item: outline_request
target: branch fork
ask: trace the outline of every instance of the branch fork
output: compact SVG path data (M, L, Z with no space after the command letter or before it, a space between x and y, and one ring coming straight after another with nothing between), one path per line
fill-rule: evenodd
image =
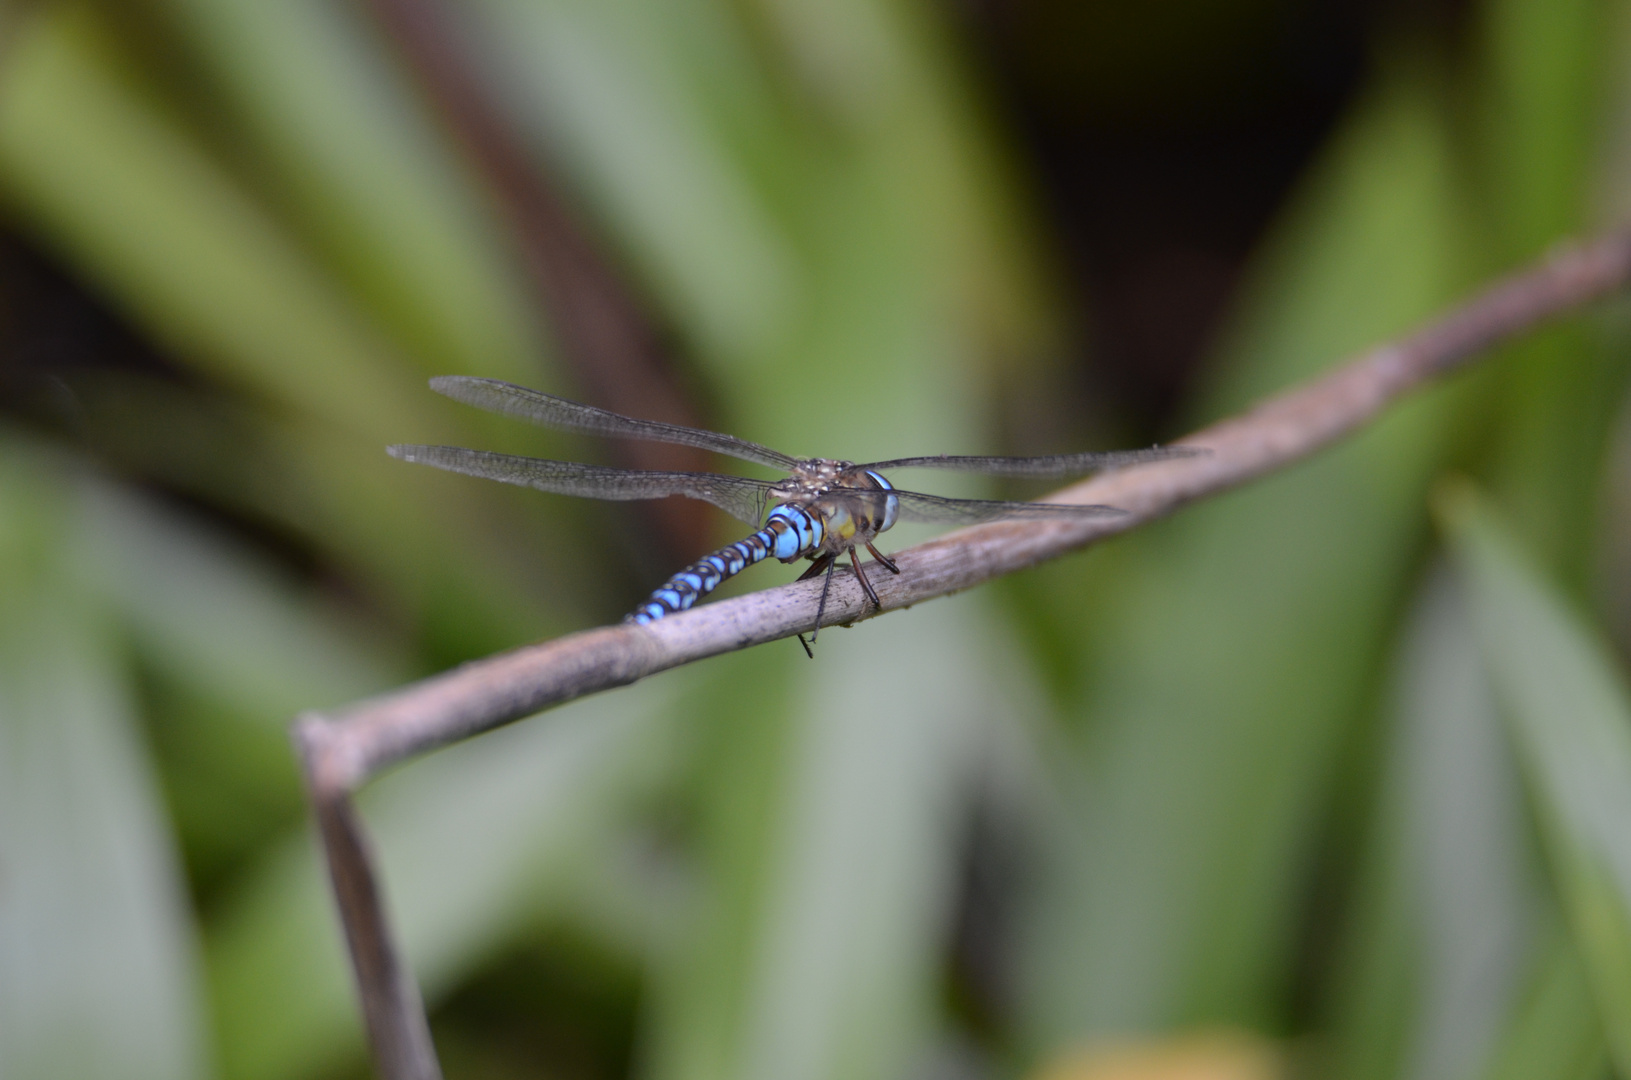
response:
M622 624L585 631L483 659L334 713L306 713L294 726L294 741L320 832L378 1071L387 1080L441 1080L420 994L391 932L368 838L351 796L378 773L406 760L582 696L623 685L675 666L813 630L822 582L812 579L708 604L641 626ZM1107 504L1128 511L1119 517L1068 521L992 523L960 530L895 554L901 573L874 577L881 606L870 605L853 573L835 579L821 625L850 624L968 588L1092 544L1301 460L1368 424L1395 401L1500 343L1622 287L1631 279L1631 229L1620 229L1583 244L1558 249L1546 260L1502 280L1415 332L1178 441L1207 452L1111 472L1064 488L1046 501Z

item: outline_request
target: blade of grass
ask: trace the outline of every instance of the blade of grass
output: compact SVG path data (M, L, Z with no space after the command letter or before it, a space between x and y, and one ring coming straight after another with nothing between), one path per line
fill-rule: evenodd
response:
M485 211L485 196L465 173L424 108L421 97L356 6L309 0L267 4L247 0L147 0L193 63L197 97L231 113L225 130L244 144L232 147L359 296L426 375L464 372L536 384L542 344L505 245Z
M61 490L68 478L57 464L7 438L0 446L0 859L5 883L0 890L0 1073L16 1080L62 1077L190 1080L208 1075L192 916L162 805L141 741L135 695L127 680L115 625L79 587L64 560L73 517Z
M1441 567L1428 580L1405 644L1395 763L1405 818L1404 853L1414 890L1414 947L1419 969L1418 1000L1400 1073L1423 1080L1447 1080L1474 1075L1489 1059L1528 976L1541 907L1516 768L1480 660L1462 595Z
M386 689L414 670L381 639L379 627L248 552L205 523L107 481L86 477L72 487L72 541L65 555L83 589L95 593L118 618L141 664L145 709L175 828L184 847L195 890L204 904L258 844L277 836L302 817L302 790L285 731L290 716L323 702L337 704Z
M1490 677L1509 720L1551 858L1552 875L1589 975L1612 1055L1621 1072L1631 1068L1631 705L1620 669L1596 635L1533 567L1488 505L1468 485L1446 487L1437 504L1471 602L1474 624Z
M1610 1075L1602 1027L1596 1015L1588 974L1576 945L1560 927L1552 925L1541 943L1532 977L1482 1075L1489 1080L1525 1080L1542 1076L1568 1080L1597 1080Z
M1599 170L1604 93L1620 6L1595 0L1493 0L1479 11L1479 112L1472 130L1476 167L1483 180L1488 231L1503 259L1528 259L1587 223L1591 188ZM1500 436L1492 443L1498 489L1526 543L1574 589L1584 589L1604 444L1620 403L1627 374L1626 350L1604 342L1599 327L1577 322L1545 331L1514 346L1500 369Z
M382 342L275 221L137 81L112 31L86 6L44 8L23 19L0 70L0 188L17 214L160 341L220 378L384 443L430 413L421 390L396 377Z
M305 709L341 704L385 690L405 678L404 665L389 658L382 642L370 642L343 613L216 536L200 521L185 519L127 491L106 483L82 485L78 493L76 542L72 560L94 589L111 600L148 652L180 678L242 714L261 718L282 737L288 718Z
M744 66L743 45L730 22L702 5L485 0L470 7L472 37L482 41L485 63L508 83L517 122L554 167L575 182L611 234L633 257L630 264L701 352L738 356L763 346L796 311L795 273L781 228L720 138L716 117L699 98L684 69L704 52L706 63L734 75Z

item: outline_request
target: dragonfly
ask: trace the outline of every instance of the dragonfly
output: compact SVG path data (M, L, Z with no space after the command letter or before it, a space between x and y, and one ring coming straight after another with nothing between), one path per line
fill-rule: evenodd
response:
M558 430L700 448L784 472L784 479L770 481L720 473L639 470L511 455L453 446L391 445L386 452L405 461L553 493L615 501L652 499L677 495L709 502L757 529L747 537L707 555L672 576L624 620L641 626L686 610L747 567L773 557L786 564L804 558L812 562L798 580L825 574L812 642L818 634L834 572L845 554L868 601L879 610L882 606L856 552L863 547L888 573L900 574L899 566L875 547L877 537L901 521L961 525L1008 520L1077 520L1118 516L1125 512L1112 506L949 498L896 488L882 472L909 468L950 469L998 476L1063 477L1187 456L1197 451L1179 447L1021 457L939 455L863 463L821 458L799 458L734 436L662 422L637 419L495 379L445 375L430 380L431 389L465 404Z

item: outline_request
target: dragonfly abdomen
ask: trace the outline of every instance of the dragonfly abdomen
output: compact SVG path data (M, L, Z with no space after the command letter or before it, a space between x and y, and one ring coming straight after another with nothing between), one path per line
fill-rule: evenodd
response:
M796 505L784 504L772 510L763 529L699 560L674 575L651 595L648 600L624 620L643 625L667 615L688 609L726 580L751 565L773 556L787 562L821 546L824 534L823 523L819 517Z

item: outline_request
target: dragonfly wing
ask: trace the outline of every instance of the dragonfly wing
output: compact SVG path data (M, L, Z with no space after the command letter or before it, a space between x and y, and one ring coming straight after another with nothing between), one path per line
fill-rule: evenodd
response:
M758 526L769 501L770 482L721 474L632 470L586 464L533 458L448 446L394 445L386 449L391 456L406 461L554 493L616 501L649 499L680 495L712 503L741 520Z
M1003 520L1072 519L1104 518L1120 516L1126 512L1111 506L1098 505L955 499L896 489L889 493L899 499L899 521L966 525Z
M430 379L431 389L466 404L492 412L515 416L551 428L605 436L664 442L701 448L788 471L796 466L799 460L762 445L727 435L662 422L639 420L495 379L460 376L442 376Z
M897 459L867 464L863 468L881 470L915 467L950 469L994 475L1045 477L1074 476L1096 471L1200 455L1208 452L1201 448L1177 446L1121 451L1080 453L1031 457L973 456L944 455Z

